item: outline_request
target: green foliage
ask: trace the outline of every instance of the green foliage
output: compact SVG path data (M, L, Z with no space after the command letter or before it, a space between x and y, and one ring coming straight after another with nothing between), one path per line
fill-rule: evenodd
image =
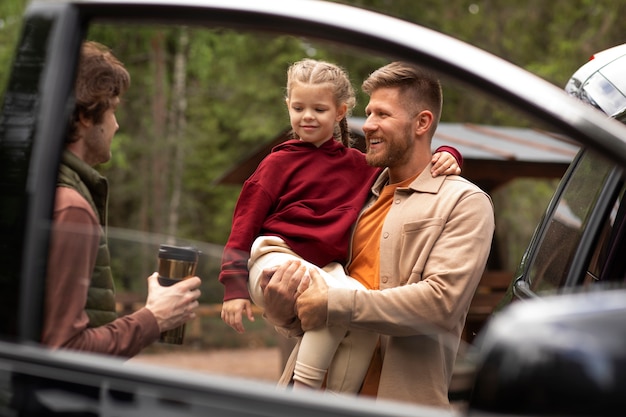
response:
M27 0L3 0L0 4L0 68L4 69L0 71L0 102L4 94L4 89L10 73L6 70L10 67L12 61L15 48L19 35L21 27L21 20L23 12L26 6Z
M571 74L595 52L625 42L621 18L626 11L626 3L609 0L556 0L548 2L541 0L530 0L523 2L512 0L459 0L443 2L432 0L425 1L403 0L338 0L334 2L354 5L383 13L416 23L450 35L491 52L503 58L532 71L558 85L564 85Z

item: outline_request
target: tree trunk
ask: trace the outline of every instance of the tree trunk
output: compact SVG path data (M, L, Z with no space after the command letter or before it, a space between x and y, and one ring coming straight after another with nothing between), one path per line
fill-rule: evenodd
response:
M178 38L178 46L176 51L174 67L174 85L170 110L172 124L170 129L169 140L172 146L174 156L171 179L172 191L170 202L168 224L168 234L175 237L178 231L179 214L182 191L182 183L184 167L185 146L186 118L187 99L186 92L186 72L188 37L188 33L186 28L182 28Z
M168 163L169 153L164 139L166 138L167 104L166 91L167 75L164 40L164 34L160 31L152 40L152 55L154 74L154 90L152 106L153 120L152 145L145 152L152 155L152 200L151 204L152 212L152 232L163 233L166 222L166 213L168 189Z

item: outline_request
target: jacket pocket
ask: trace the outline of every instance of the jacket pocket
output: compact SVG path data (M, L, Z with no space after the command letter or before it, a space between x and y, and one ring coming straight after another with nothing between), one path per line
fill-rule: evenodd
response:
M408 282L412 283L421 280L424 266L435 243L441 234L444 224L443 218L430 218L417 221L406 223L402 226L401 242L398 262L401 281L402 286Z

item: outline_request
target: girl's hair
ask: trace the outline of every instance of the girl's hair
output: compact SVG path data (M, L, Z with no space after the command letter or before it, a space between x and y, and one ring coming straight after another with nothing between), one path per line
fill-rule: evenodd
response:
M72 142L78 140L75 136L77 124L81 116L89 119L96 124L101 122L105 113L112 105L114 99L124 94L130 86L130 75L123 65L113 54L109 48L96 42L87 41L82 44L80 58L75 85L75 107L70 125L70 130L67 141Z
M289 68L287 74L287 85L286 90L288 99L290 97L292 89L296 84L329 84L333 87L335 103L338 107L346 103L347 111L345 116L335 127L334 138L341 141L344 145L348 147L352 145L352 141L349 130L347 120L356 103L355 93L346 71L337 65L322 61L310 59L304 59L294 63Z

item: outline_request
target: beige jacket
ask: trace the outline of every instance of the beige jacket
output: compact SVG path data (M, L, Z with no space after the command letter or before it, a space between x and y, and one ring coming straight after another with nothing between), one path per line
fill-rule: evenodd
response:
M399 188L383 226L380 244L380 291L361 291L338 288L329 288L327 325L338 325L380 333L383 362L377 398L444 407L449 407L447 394L462 331L471 300L485 268L495 227L493 207L490 197L476 186L460 176L443 176L432 178L429 165L408 188ZM374 184L372 201L378 196L388 177L385 170ZM283 383L290 378L295 354L292 354L282 379Z

